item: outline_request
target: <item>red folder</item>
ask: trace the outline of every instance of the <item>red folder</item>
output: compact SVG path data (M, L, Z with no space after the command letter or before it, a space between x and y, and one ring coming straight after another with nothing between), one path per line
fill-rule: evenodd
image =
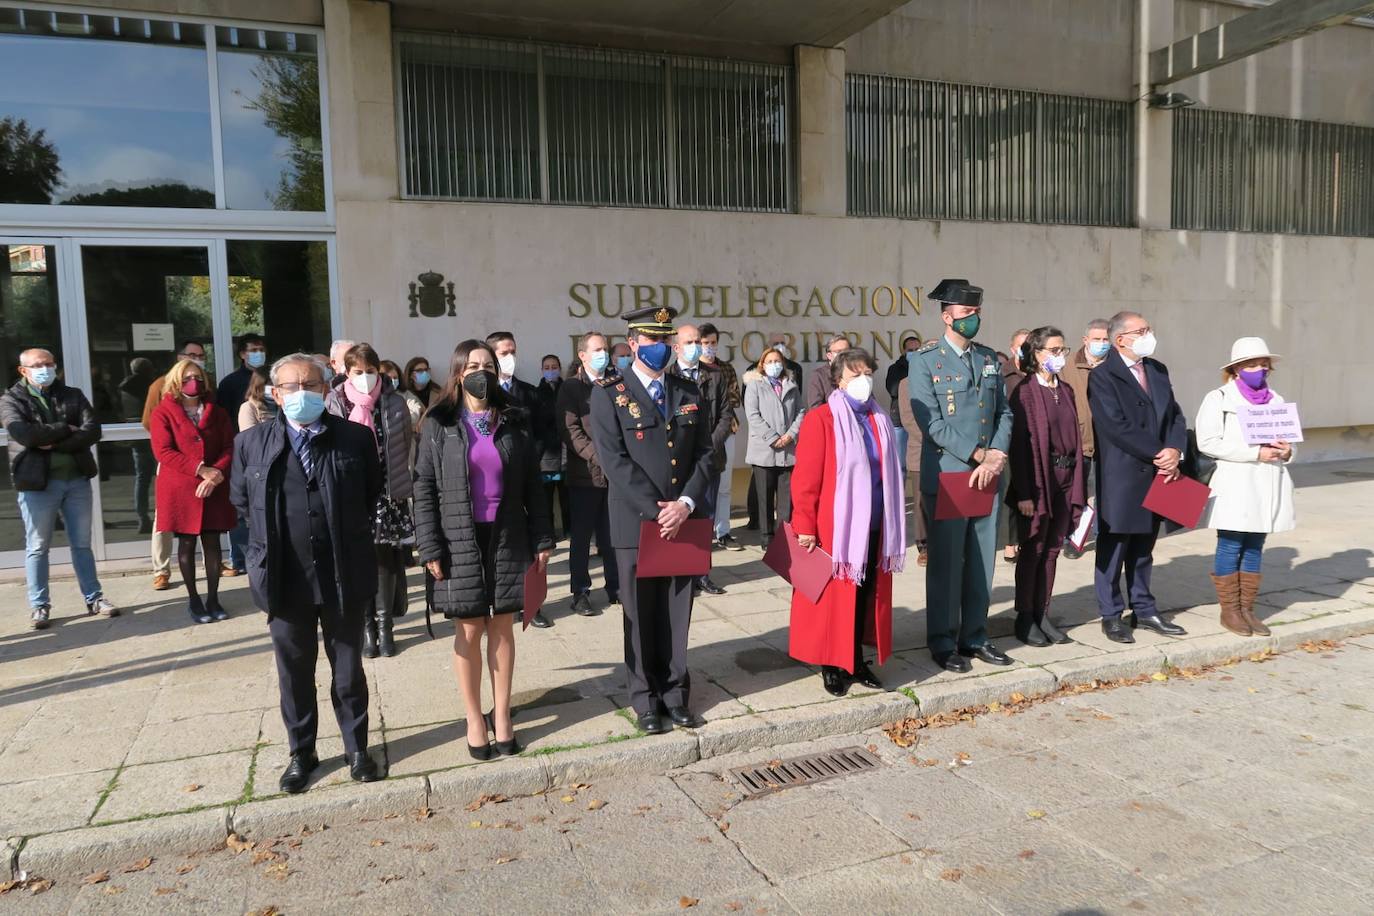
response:
M527 629L547 598L547 567L541 569L537 561L531 564L524 577L524 601L522 619L522 628Z
M943 472L939 475L935 514L936 520L946 520L962 518L977 518L987 516L993 511L999 484L999 479L994 477L990 489L982 490L971 487L970 482L973 471L963 472Z
M1172 482L1167 482L1164 475L1157 474L1142 504L1144 508L1186 527L1196 527L1211 495L1211 491L1208 486L1185 476L1180 476Z
M711 568L711 549L713 537L713 521L708 518L687 519L682 525L674 539L668 541L660 536L660 527L656 521L642 521L638 555L637 578L649 578L708 575Z
M809 553L798 544L796 535L790 523L784 523L782 533L773 538L764 557L764 563L788 582L812 604L818 604L832 576L833 570L833 559L819 547Z

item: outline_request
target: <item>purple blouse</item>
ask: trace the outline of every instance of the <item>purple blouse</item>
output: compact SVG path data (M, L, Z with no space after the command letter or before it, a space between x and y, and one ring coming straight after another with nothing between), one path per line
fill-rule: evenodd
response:
M463 416L468 438L468 474L474 521L480 523L490 523L495 521L503 492L503 469L501 457L494 441L494 435L482 435L471 414L465 412ZM490 432L494 434L494 427Z

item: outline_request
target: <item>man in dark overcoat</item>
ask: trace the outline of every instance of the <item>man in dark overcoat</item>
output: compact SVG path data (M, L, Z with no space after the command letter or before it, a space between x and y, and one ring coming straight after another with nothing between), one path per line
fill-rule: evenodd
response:
M315 747L318 722L315 676L320 630L332 673L331 697L352 779L364 783L382 778L368 751L368 689L361 653L365 613L378 585L372 537L373 514L383 485L376 441L367 427L325 413L323 396L328 389L322 361L299 352L276 362L270 374L280 412L277 420L260 424L236 436L231 477L231 499L249 529L246 553L251 591L257 605L267 613L279 680L281 710L289 742L290 760L279 781L282 792L303 792L319 762Z
M1153 552L1161 518L1142 505L1157 474L1176 479L1186 440L1186 421L1174 397L1166 366L1152 357L1157 342L1148 323L1140 314L1124 310L1111 318L1108 331L1114 349L1088 376L1088 400L1091 410L1098 465L1097 474L1098 539L1096 553L1095 588L1105 635L1114 642L1134 643L1131 629L1140 625L1172 637L1186 635L1185 629L1160 617L1150 586ZM1123 621L1126 602L1119 582L1124 570L1133 618Z
M674 355L668 340L675 335L673 308L646 308L628 314L630 344L636 360L617 378L601 378L591 396L591 427L597 455L607 480L611 531L620 576L629 700L642 731L654 735L666 731L662 716L683 727L698 727L702 722L689 708L690 681L686 653L693 600L693 576L638 578L639 548L642 522L654 522L659 536L674 539L688 517L709 518L713 445L699 388L694 382L665 372Z

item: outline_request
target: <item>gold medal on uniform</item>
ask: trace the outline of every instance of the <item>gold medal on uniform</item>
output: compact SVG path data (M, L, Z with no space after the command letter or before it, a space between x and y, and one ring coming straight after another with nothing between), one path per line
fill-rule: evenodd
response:
M628 405L628 412L632 418L639 419L642 415L641 408L637 402L630 402Z

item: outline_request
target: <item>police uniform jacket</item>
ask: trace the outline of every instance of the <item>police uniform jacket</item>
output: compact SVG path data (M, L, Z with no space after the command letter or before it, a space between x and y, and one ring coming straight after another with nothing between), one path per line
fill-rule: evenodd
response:
M909 355L908 385L912 411L924 436L921 458L920 485L923 494L937 493L939 473L968 471L976 467L971 457L978 448L1007 452L1010 446L1012 418L997 352L988 347L970 341L972 372L944 335Z
M727 376L719 367L699 362L696 384L699 390L704 416L699 422L704 422L712 447L712 469L717 472L723 471L726 464L725 443L734 429L734 412L730 405ZM674 360L665 373L684 378L682 366Z
M707 517L713 506L707 505L712 469L713 446L700 391L692 381L666 373L662 377L668 417L663 418L632 366L620 377L599 380L591 396L591 428L597 456L608 482L608 500L613 547L638 548L641 522L659 517L658 502L687 497L694 503L693 517Z

